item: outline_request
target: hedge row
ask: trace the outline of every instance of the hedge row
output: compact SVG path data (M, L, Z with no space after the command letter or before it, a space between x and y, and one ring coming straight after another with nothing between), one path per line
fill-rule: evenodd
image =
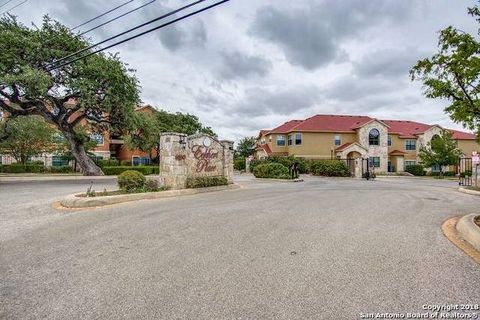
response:
M211 176L209 177L188 177L186 183L186 187L189 188L200 188L218 186L228 185L228 181L226 177L222 176Z
M289 174L289 169L281 163L268 162L262 163L254 167L253 173L256 178L261 178L282 179L291 179L291 176Z
M350 171L345 162L337 160L315 160L317 161L312 161L310 165L309 170L312 175L320 176L343 177L347 177L351 175Z
M245 157L238 157L234 159L234 169L240 171L242 171L246 169L246 161Z
M47 167L42 164L28 164L24 165L20 164L13 164L9 165L0 165L0 172L3 173L73 173L73 168L69 166Z
M294 161L298 163L298 169L300 174L310 173L314 175L331 176L350 176L350 172L349 169L343 161L335 160L315 160L299 158L296 158L292 156L284 157L273 156L265 159L259 160L255 160L251 162L250 167L251 171L254 172L256 167L262 164L269 163L277 163L281 164L288 169Z
M96 161L96 164L101 168L107 167L124 166L130 166L132 165L132 161L123 161L111 159L107 159L109 160L100 160Z
M415 164L417 165L410 165L406 166L405 171L415 176L424 176L425 174L424 166L419 164Z
M133 170L141 173L145 175L158 174L159 174L159 167L157 166L134 166L136 167L128 166L106 166L102 168L102 170L105 175L119 175L124 172L128 170Z

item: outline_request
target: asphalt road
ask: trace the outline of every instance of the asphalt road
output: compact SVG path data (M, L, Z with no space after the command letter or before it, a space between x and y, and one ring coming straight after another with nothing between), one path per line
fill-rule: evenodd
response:
M478 212L480 198L455 191L455 182L434 180L394 179L371 181L344 179L309 178L303 183L255 182L246 177L238 177L243 189L169 199L136 202L85 211L57 211L50 205L64 195L86 189L88 181L74 182L0 183L0 319L339 319L359 319L361 313L386 312L424 312L422 305L480 303L480 266L449 242L443 235L440 227L444 220L454 215ZM113 180L98 181L97 190L115 185Z

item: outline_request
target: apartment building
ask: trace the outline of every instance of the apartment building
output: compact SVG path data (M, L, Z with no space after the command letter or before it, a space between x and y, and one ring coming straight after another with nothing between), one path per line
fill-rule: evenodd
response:
M103 133L92 133L89 138L97 142L97 144L95 148L89 152L94 154L98 160L102 159L103 160L115 159L121 161L130 162L134 165L146 165L150 164L152 160L151 157L156 157L156 151L152 149L152 154L138 150L133 150L127 147L123 138L121 135L106 131ZM45 153L40 156L31 158L30 161L41 161L47 166L61 166L70 164L59 155L51 153ZM153 115L156 109L149 105L136 107L136 112L146 113ZM16 162L14 158L8 155L0 155L0 164L11 164ZM0 110L0 121L4 121L9 115L4 111ZM58 135L61 139L61 134Z
M271 130L261 130L257 138L257 146L255 152L255 158L261 158L273 155L299 157L313 159L332 159L336 158L345 159L368 158L371 166L375 167L378 172L399 172L404 171L406 166L415 164L419 162L418 154L421 147L427 144L434 137L441 134L444 129L438 125L431 125L412 121L394 120L381 120L365 116L333 115L316 115L304 120L291 120ZM470 156L473 151L480 151L480 146L477 142L474 134L460 131L447 129L451 131L458 147L464 155Z

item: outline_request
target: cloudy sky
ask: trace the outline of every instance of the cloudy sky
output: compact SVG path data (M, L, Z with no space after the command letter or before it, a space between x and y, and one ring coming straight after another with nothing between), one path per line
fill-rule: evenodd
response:
M332 114L360 114L385 119L417 120L457 128L443 112L446 101L433 101L422 97L422 85L409 81L408 70L419 58L431 55L436 49L438 30L452 24L467 32L476 32L476 22L466 14L467 7L476 4L470 0L300 0L294 1L254 0L232 0L223 5L200 15L115 48L129 65L136 70L142 86L142 100L159 108L196 114L202 122L210 126L223 138L237 140L246 135L255 135L259 129L272 128L290 119L302 119L319 113ZM25 23L39 23L43 14L48 14L67 25L73 27L127 0L30 0L13 11ZM146 8L115 22L89 35L92 41L98 41L157 16L190 1L158 0ZM106 20L150 0L135 0L126 7L104 18ZM24 1L14 0L2 10ZM102 21L98 20L82 29L89 29Z

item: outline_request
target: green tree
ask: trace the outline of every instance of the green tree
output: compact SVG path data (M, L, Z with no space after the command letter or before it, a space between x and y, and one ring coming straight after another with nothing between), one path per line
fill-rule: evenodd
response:
M441 30L438 43L439 51L431 57L420 60L413 67L410 72L412 80L419 80L423 82L425 90L424 93L427 98L438 98L447 100L449 103L445 110L455 122L463 124L466 127L477 132L477 137L480 133L480 104L479 99L480 85L479 81L480 63L480 43L477 36L469 34L457 29L452 26L450 26L445 29ZM480 22L480 10L478 6L467 9L470 15ZM480 35L480 28L478 32Z
M162 110L157 110L153 114L145 113L137 113L135 117L135 131L126 137L126 143L131 148L138 149L144 152L148 152L152 158L152 151L155 150L157 157L154 161L158 163L160 133L165 132L176 132L191 135L199 133L204 133L216 138L217 136L211 128L203 125L195 115L180 113L181 112L172 113Z
M238 143L235 152L236 156L245 158L253 154L256 144L256 138L254 137L243 137Z
M61 134L57 133L55 136L55 140L56 146L55 153L61 156L62 159L68 161L74 161L74 172L77 168L77 161L70 150L70 146L67 140ZM84 126L78 126L75 130L76 139L83 141L85 151L90 158L94 158L95 154L91 152L97 145L96 141L90 138L87 128Z
M445 129L440 136L435 135L427 145L420 148L419 155L421 162L425 167L440 166L440 175L442 175L443 171L442 167L445 166L454 165L458 162L461 152L458 148L451 132Z
M55 141L54 139L56 131L40 117L36 116L21 116L14 118L10 118L0 125L0 153L11 155L18 163L25 164L29 157L40 156L44 153L53 151L55 148Z
M56 69L51 69L57 60L90 46L87 40L72 33L68 28L46 16L40 28L29 28L21 24L14 18L0 18L0 108L8 112L11 117L30 115L39 115L61 132L68 142L70 150L85 175L103 175L102 171L88 155L85 149L85 140L75 131L78 126L88 123L93 131L102 132L106 130L123 131L130 130L135 107L139 100L139 92L138 81L116 55L107 55L100 53Z

